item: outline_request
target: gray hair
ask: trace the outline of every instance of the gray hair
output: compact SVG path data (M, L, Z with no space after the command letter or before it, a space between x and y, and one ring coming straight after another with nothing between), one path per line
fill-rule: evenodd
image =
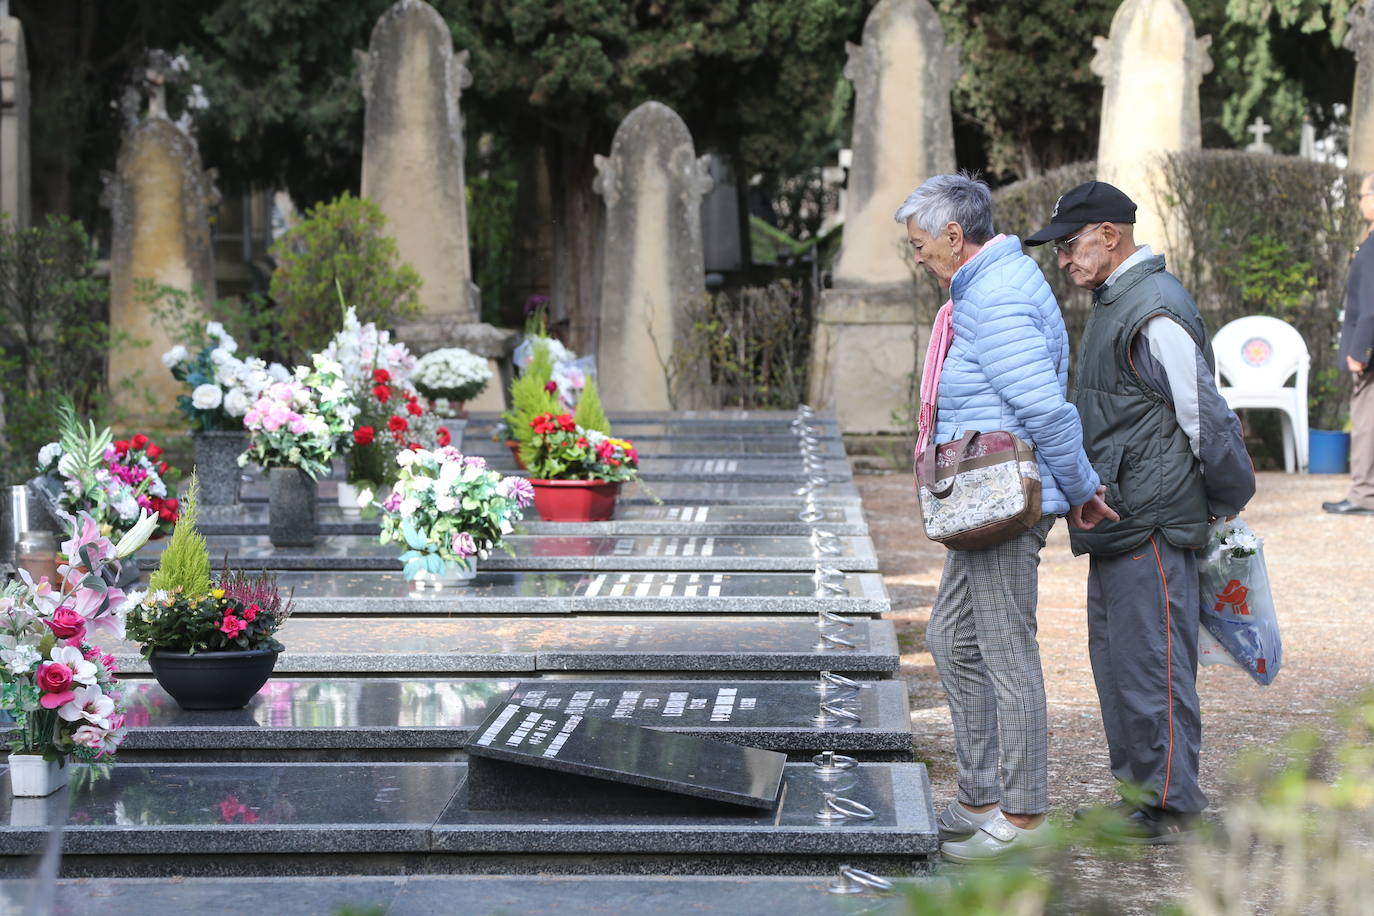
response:
M904 225L913 218L921 229L932 236L938 236L947 224L952 222L960 225L966 238L974 244L983 244L993 237L992 200L989 186L975 174L962 171L957 174L936 175L928 179L907 197L894 215L895 221Z

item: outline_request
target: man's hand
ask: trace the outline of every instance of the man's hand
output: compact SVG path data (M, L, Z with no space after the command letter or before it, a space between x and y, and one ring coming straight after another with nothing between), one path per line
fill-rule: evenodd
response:
M1346 360L1349 371L1354 374L1359 374L1364 372L1367 367L1366 363L1359 362L1349 355Z
M1120 516L1103 500L1106 490L1105 486L1099 486L1095 494L1088 502L1071 508L1067 518L1070 526L1082 530L1090 530L1098 523L1102 521L1120 521Z

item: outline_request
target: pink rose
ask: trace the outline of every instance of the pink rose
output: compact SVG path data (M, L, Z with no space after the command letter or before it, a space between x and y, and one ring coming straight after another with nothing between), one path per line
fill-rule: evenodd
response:
M79 642L84 637L86 630L86 619L76 611L68 607L60 607L55 612L52 617L44 621L58 639Z
M69 690L73 682L73 673L67 665L57 662L48 662L41 665L38 670L36 681L40 689L47 693L61 693Z
M460 532L454 536L451 547L454 554L461 558L465 558L473 555L477 552L474 540L470 534L466 532Z
M232 639L247 628L247 623L231 614L226 614L219 629Z

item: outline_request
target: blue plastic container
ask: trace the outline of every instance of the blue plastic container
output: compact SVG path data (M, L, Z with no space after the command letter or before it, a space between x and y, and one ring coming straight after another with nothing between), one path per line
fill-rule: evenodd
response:
M1309 472L1316 474L1344 474L1349 472L1350 434L1346 432L1311 429L1309 433Z

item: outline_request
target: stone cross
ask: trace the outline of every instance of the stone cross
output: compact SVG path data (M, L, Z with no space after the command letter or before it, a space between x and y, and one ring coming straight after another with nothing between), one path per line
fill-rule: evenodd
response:
M593 187L606 205L606 225L603 245L597 356L599 388L609 410L668 410L674 396L667 379L677 339L683 331L681 316L705 296L700 201L713 185L706 157L697 158L690 132L680 117L667 106L650 100L635 108L618 127L608 156L595 156L597 174Z
M955 169L950 93L959 74L958 47L948 47L937 14L927 0L880 0L866 20L860 45L848 44L844 75L854 84L855 96L852 143L853 157L847 186L844 237L834 273L835 286L909 285L911 274L906 262L902 229L891 218L906 196L928 177Z
M1357 63L1350 116L1350 130L1348 168L1359 173L1374 171L1374 13L1374 0L1363 0L1354 6L1347 18L1350 27L1345 38L1345 46L1355 52Z
M1247 152L1268 154L1273 152L1272 147L1264 141L1264 137L1267 133L1272 131L1272 127L1263 121L1261 117L1257 116L1254 121L1246 130L1254 136L1255 140L1245 148Z
M1211 71L1210 36L1196 37L1191 17L1182 0L1124 0L1114 15L1108 37L1095 37L1092 70L1103 79L1104 89L1097 162L1099 179L1117 186L1138 204L1135 240L1174 254L1184 245L1180 224L1163 211L1159 162L1165 154L1201 148L1201 134L1198 87L1203 75Z
M0 51L0 210L11 219L16 227L27 227L30 222L30 93L24 33L20 21L9 16L7 0L0 0Z
M384 231L396 239L401 259L415 268L424 280L419 294L426 319L470 323L479 320L472 289L465 193L463 124L459 104L462 90L472 84L466 65L469 52L454 53L450 29L440 14L424 0L398 0L379 17L370 36L369 52L356 54L361 85L366 104L361 193L379 206L387 219Z

